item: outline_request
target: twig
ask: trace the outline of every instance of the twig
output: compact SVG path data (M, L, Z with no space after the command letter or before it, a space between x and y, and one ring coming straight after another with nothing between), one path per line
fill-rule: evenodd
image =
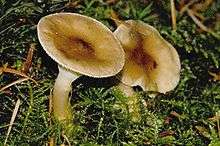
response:
M11 131L12 127L13 124L17 114L20 104L20 100L18 97L18 99L15 106L12 116L10 121L10 125L7 132L6 138L4 142L4 145L6 146L7 140Z
M192 19L203 31L210 32L210 30L204 25L194 16L194 12L192 10L188 9L187 12L188 14Z
M192 10L197 12L198 11L203 11L207 9L209 5L214 1L212 0L204 0L206 1L199 3L195 3L197 4L193 5Z
M193 11L194 15L200 19L202 21L206 20L205 19L205 17L201 14L197 12Z
M213 81L220 81L220 73L214 73L209 71L208 73L213 77Z
M23 73L20 71L10 68L4 67L0 67L0 74L4 72L9 73L15 74L29 79L35 83L36 84L38 83L33 79L28 76L24 73Z
M172 21L172 25L174 32L177 28L176 23L176 12L174 0L170 0L171 8L171 13Z
M71 146L71 144L67 136L63 133L62 132L62 137L65 139L68 144L68 146Z
M195 13L195 12L189 9L187 9L187 12L188 14L191 18L196 24L197 25L201 28L200 29L211 34L213 36L218 39L220 39L220 35L219 35L208 28L196 17L194 13Z
M184 15L182 14L187 11L191 5L195 3L197 0L191 0L190 2L185 5L185 6L180 9L180 15Z
M16 84L20 83L24 81L29 80L29 78L22 78L20 79L19 79L1 88L0 91L1 92L6 89Z
M6 31L14 27L16 24L15 23L11 25L1 31L0 30L0 34L2 34Z
M23 65L22 69L24 73L27 73L31 66L32 62L33 55L36 44L35 43L31 43L30 46L29 51L28 49L28 53L25 63Z

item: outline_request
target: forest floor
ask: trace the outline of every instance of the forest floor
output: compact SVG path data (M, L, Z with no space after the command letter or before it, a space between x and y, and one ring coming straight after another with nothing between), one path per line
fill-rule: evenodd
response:
M84 146L105 145L122 145L126 146L143 145L164 145L168 146L173 145L220 146L220 35L220 0L174 0L175 4L176 17L172 24L171 17L170 0L78 0L74 1L68 0L0 0L0 121L0 145L21 146L29 145L34 146L47 145L51 146L58 145L80 145ZM151 92L136 91L140 100L139 106L141 110L141 121L133 122L127 110L126 96L112 86L104 87L95 85L99 82L103 82L108 83L108 79L100 79L99 81L88 77L84 77L73 84L73 92L71 101L74 112L74 119L75 127L71 127L68 133L64 133L61 126L54 121L50 113L50 102L49 98L58 72L57 65L43 50L38 40L36 27L39 19L49 14L60 12L71 12L78 13L92 17L100 21L113 31L117 28L111 18L113 16L123 20L133 19L142 21L155 27L165 39L175 47L180 57L181 63L181 77L178 86L173 90L165 94L159 94L155 97L149 96ZM87 85L88 81L91 85Z

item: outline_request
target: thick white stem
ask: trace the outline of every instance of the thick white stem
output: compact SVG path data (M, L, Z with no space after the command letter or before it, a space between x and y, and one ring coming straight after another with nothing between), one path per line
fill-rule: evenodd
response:
M135 93L132 87L122 83L119 83L117 86L117 88L121 90L126 96L133 96L134 93L135 95Z
M73 73L59 66L59 73L57 79L56 79L53 91L52 105L54 117L60 121L67 120L71 120L73 117L69 100L69 94L71 90L71 83L79 77L80 76L75 73Z

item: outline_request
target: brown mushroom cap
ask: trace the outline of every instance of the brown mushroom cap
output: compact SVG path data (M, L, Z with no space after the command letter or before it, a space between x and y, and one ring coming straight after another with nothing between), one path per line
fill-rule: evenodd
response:
M41 44L46 52L60 65L67 69L77 73L89 76L96 77L106 77L111 76L116 74L123 68L124 62L124 52L120 44L120 43L110 30L104 25L96 20L89 17L78 14L72 13L59 13L55 14L52 14L44 17L39 21L37 29L38 29L38 37Z
M122 82L130 86L135 86L139 85L146 91L157 91L163 93L171 90L176 87L179 81L180 75L180 61L177 52L173 46L162 38L157 30L151 26L144 23L140 21L129 20L123 23L117 29L114 33L121 43L125 51L126 57L125 65L122 74Z

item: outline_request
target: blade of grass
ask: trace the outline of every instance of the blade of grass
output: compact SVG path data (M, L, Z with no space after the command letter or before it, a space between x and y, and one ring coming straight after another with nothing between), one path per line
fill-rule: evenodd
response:
M209 32L209 29L204 25L194 16L194 12L192 10L188 9L187 12L188 14L197 25L204 31Z
M9 125L6 137L4 143L4 145L6 145L8 138L12 128L12 126L16 117L20 104L20 99L18 98L17 102L16 102L14 110L10 121L10 125Z
M10 87L16 84L18 84L27 80L29 80L29 78L22 78L20 79L19 79L1 88L0 91L1 92Z
M24 131L26 127L28 119L33 109L34 99L32 86L29 84L28 83L29 93L30 98L29 96L30 99L29 100L29 105L26 116L24 120L23 127L21 131L21 134L25 132Z
M143 11L141 11L141 13L139 15L139 19L143 19L143 18L151 13L152 4L154 3L150 3L146 8L145 7Z
M189 9L187 11L188 14L195 23L196 24L201 28L199 29L201 29L206 32L210 33L210 34L218 39L220 39L220 36L208 28L195 16L193 11Z
M67 136L63 133L62 132L62 136L68 144L68 146L71 146L71 144Z
M170 0L171 7L171 11L172 25L173 29L175 32L177 28L176 23L176 13L175 4L174 0Z

